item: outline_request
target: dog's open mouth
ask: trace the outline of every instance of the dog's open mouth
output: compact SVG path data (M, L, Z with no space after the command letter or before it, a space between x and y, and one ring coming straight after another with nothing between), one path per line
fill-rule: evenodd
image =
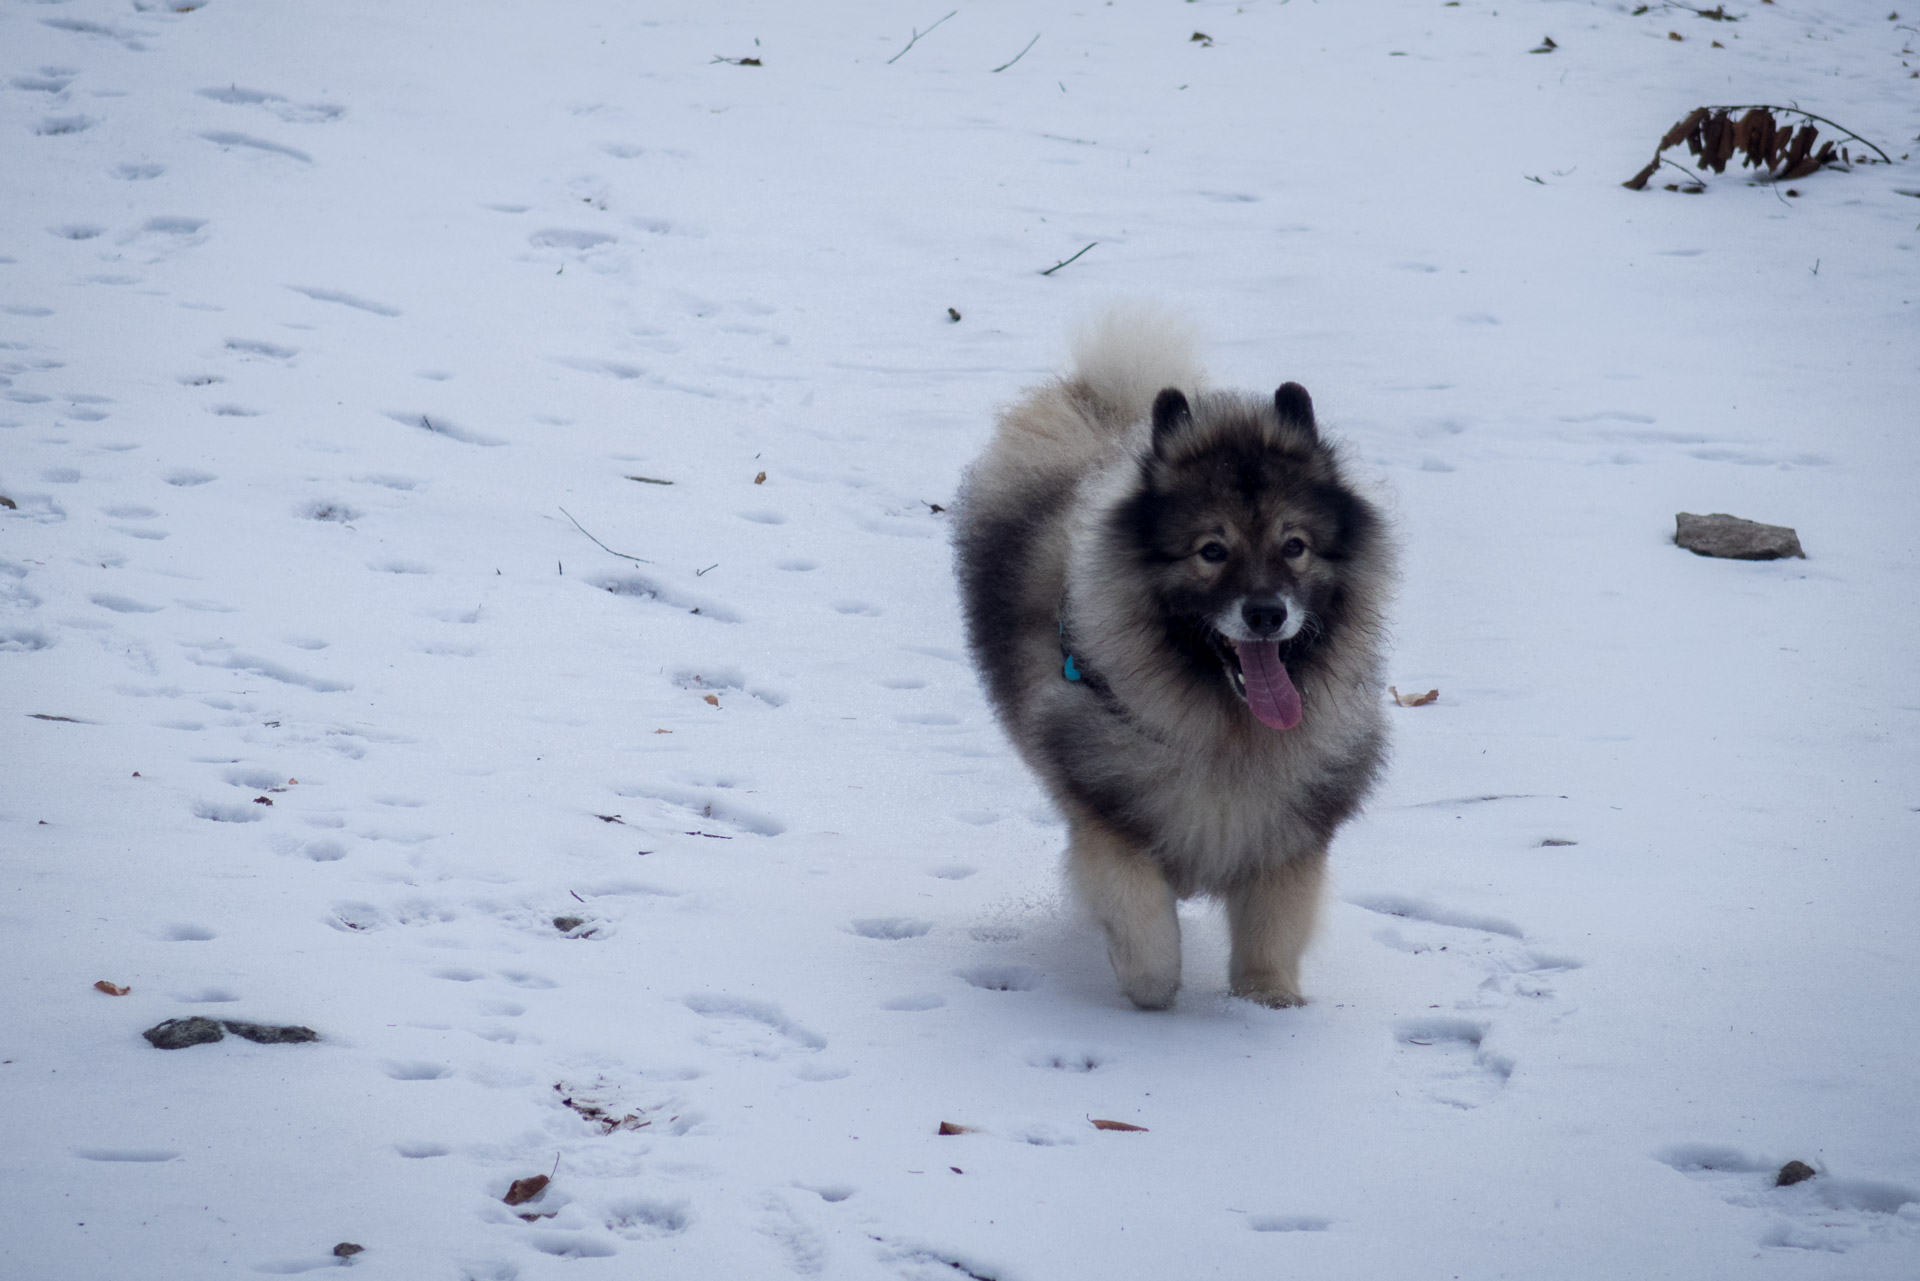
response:
M1279 641L1238 641L1216 634L1212 645L1220 655L1231 686L1263 724L1275 729L1288 730L1300 724L1303 713L1301 696L1279 655Z

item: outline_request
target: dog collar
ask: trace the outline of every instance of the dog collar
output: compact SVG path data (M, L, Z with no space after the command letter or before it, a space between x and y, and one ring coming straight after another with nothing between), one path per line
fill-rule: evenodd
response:
M1084 679L1084 675L1077 665L1074 655L1070 652L1065 632L1064 620L1059 620L1057 626L1063 662L1063 677L1070 682L1079 682Z

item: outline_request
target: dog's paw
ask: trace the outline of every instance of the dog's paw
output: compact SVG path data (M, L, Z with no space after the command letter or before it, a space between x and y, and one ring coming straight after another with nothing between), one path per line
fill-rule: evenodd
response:
M1291 1008L1305 1005L1308 999L1296 990L1279 984L1247 982L1234 984L1230 990L1232 996L1275 1009Z
M1124 993L1138 1009L1153 1011L1170 1009L1175 1003L1180 982L1177 974L1171 977L1159 976L1142 976L1122 977L1121 986Z

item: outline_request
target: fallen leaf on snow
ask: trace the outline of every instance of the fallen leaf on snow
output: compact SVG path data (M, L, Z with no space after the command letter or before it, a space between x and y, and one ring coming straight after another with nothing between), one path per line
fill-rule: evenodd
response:
M1397 704L1404 707L1414 707L1423 706L1437 701L1439 694L1438 689L1432 689L1423 694L1401 694L1396 687L1390 686L1389 691Z
M112 996L125 996L131 991L130 987L117 985L107 980L100 980L93 984L95 989Z
M974 1127L962 1125L956 1123L943 1121L940 1125L937 1134L944 1136L960 1135L974 1132Z
M702 700L714 707L718 708L720 705L717 695L711 694L704 695Z
M767 478L767 473L761 470L754 478L754 484L759 485L764 484Z
M1133 1132L1147 1132L1147 1127L1132 1124L1116 1120L1089 1118L1092 1125L1098 1129L1108 1131Z
M550 1183L550 1176L536 1175L514 1181L503 1199L505 1205L516 1206L529 1202L539 1197Z

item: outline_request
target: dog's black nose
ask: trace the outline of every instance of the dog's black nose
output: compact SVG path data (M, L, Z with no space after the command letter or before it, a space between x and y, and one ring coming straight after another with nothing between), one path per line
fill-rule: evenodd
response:
M1278 597L1250 597L1243 604L1241 612L1244 623L1256 636L1264 638L1279 632L1287 620L1287 608L1285 602Z

